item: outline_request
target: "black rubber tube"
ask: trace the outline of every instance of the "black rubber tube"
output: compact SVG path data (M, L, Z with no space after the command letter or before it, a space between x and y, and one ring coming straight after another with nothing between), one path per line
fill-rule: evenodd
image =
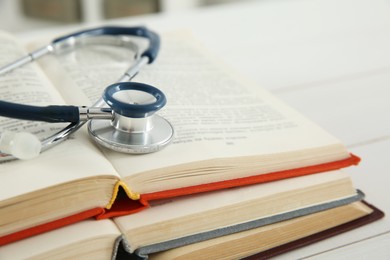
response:
M43 106L45 107L26 105L9 102L4 101L0 101L0 116L33 121L41 121L54 123L61 122L79 122L79 111L78 107L74 106Z

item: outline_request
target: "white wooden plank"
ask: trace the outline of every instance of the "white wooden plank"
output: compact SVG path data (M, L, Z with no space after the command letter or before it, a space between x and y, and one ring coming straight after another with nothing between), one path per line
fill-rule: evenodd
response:
M370 75L357 76L353 79L336 81L298 89L291 91L277 93L277 95L293 107L311 119L316 122L342 140L346 145L352 145L368 141L379 138L390 138L390 122L389 118L390 108L390 69L381 73Z
M390 259L390 233L385 234L374 237L345 246L328 251L321 254L312 256L304 259L313 259L319 260L324 259L352 259L356 260L375 259L379 260L382 259Z

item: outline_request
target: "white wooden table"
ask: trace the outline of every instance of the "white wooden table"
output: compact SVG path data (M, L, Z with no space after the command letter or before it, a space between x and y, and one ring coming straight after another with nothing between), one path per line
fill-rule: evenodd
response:
M366 200L383 210L388 216L377 222L349 232L283 255L277 258L283 259L310 258L341 259L345 258L362 259L390 259L390 96L390 0L267 0L265 1L247 1L177 14L161 14L128 18L111 22L117 24L138 25L142 24L161 32L179 29L190 29L201 42L223 60L257 82L259 86L266 88L342 140L352 152L363 158L359 166L348 169L352 176L355 186L366 193ZM36 31L20 35L25 39L36 35Z

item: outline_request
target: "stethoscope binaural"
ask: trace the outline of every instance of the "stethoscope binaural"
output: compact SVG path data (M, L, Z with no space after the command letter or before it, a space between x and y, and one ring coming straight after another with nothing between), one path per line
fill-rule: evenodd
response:
M0 100L0 116L26 120L42 121L55 123L60 122L70 122L68 126L40 142L33 138L27 133L2 133L0 137L0 161L8 160L17 158L26 159L33 157L66 139L71 134L79 129L88 120L88 131L93 140L105 147L120 152L136 154L141 154L159 151L171 142L174 132L172 125L165 119L154 113L161 109L166 103L166 98L163 92L152 86L143 83L129 82L138 72L142 66L152 63L158 54L160 44L160 40L158 35L144 27L102 27L96 29L86 30L55 39L51 44L38 49L10 64L0 68L0 75L4 74L41 57L49 53L55 53L72 48L80 44L95 44L93 36L114 36L114 40L107 43L133 48L137 47L128 36L136 36L146 38L149 42L148 48L140 54L132 65L117 82L107 87L99 100L94 103L92 107L62 106L50 106L40 107L13 103Z

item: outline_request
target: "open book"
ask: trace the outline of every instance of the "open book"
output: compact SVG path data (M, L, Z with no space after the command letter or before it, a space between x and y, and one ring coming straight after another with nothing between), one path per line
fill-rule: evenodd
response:
M165 92L169 103L160 113L172 123L175 129L175 141L161 152L138 156L118 153L97 147L89 141L85 128L78 132L69 140L42 154L39 158L28 161L13 161L0 165L0 216L0 245L93 216L104 218L129 214L149 206L149 201L195 193L270 181L342 168L358 163L359 159L348 152L341 142L262 89L243 79L222 65L186 34L163 35L161 54L152 65L144 69L134 79L155 86ZM0 77L0 96L7 101L37 105L60 104L90 105L100 96L104 88L115 81L129 65L129 58L135 55L128 50L114 49L103 46L93 46L55 57L44 58L39 64L31 64L23 68ZM30 131L42 137L54 132L59 126L40 123L0 118L0 131ZM0 64L5 64L23 54L23 50L11 36L1 33L0 38Z
M23 259L27 256L32 259L69 258L83 257L92 258L98 256L107 259L111 256L122 255L131 255L143 258L170 255L162 259L170 259L179 254L185 259L192 254L195 259L215 259L224 256L244 256L269 249L372 214L373 210L361 203L363 194L354 190L349 176L341 171L334 171L315 175L304 176L267 183L222 190L157 201L152 204L150 209L134 214L99 221L87 220L7 245L0 247L0 259ZM233 245L235 240L244 242ZM213 246L220 249L213 251Z

